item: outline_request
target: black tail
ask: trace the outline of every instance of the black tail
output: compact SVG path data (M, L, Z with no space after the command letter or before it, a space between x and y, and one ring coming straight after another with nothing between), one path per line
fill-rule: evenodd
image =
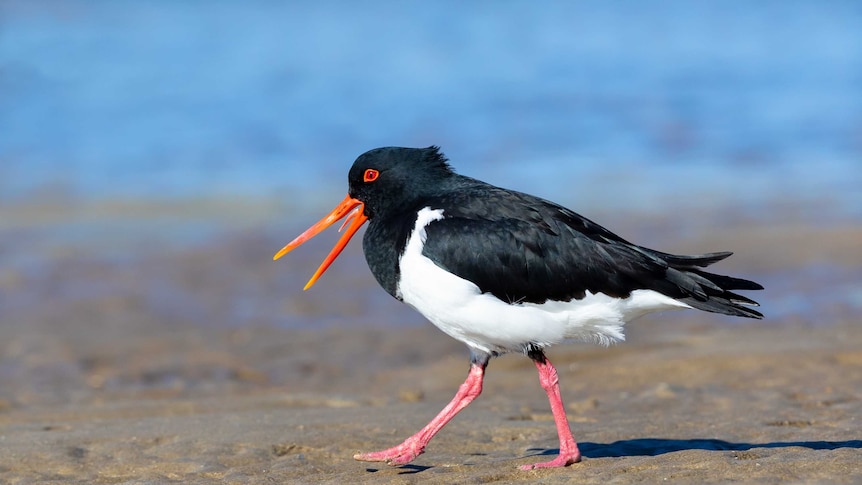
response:
M700 269L730 256L732 252L719 252L693 256L674 255L644 248L640 248L645 252L666 262L668 266L665 283L676 288L655 288L659 291L689 305L694 308L711 312L743 317L762 319L763 315L749 307L760 305L755 301L730 290L763 290L762 286L756 282L707 272Z

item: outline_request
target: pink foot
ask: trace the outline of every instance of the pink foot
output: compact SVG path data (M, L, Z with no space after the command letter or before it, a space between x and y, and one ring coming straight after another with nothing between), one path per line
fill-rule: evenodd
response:
M551 468L568 466L574 463L580 462L581 458L579 451L575 450L576 452L562 453L556 458L547 462L519 466L520 470L529 470L541 468Z
M420 446L414 439L409 439L397 446L377 452L361 453L354 455L354 459L359 461L384 462L392 466L404 465L410 463L424 451L424 447Z

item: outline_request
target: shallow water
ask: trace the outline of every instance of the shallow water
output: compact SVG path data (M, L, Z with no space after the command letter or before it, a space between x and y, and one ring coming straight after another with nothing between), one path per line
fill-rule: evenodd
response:
M441 146L462 172L500 184L578 204L618 208L710 207L731 201L757 214L768 203L792 200L808 206L830 201L833 212L862 217L862 163L862 6L853 2L651 2L647 4L605 1L488 4L452 2L359 4L345 1L304 4L265 1L201 5L191 2L4 1L0 8L0 190L6 201L62 193L88 198L148 198L252 195L290 197L298 204L329 205L343 192L346 169L359 153L379 145Z

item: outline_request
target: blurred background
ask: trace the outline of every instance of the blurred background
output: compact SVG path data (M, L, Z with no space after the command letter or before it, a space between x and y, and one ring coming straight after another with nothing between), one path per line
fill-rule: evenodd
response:
M2 191L4 203L49 196L88 199L286 198L296 205L338 197L345 190L346 170L357 155L376 146L442 146L460 171L586 205L626 207L668 204L713 204L727 199L752 205L788 198L806 205L830 199L839 213L860 217L859 160L862 148L862 8L857 2L652 2L641 5L605 1L548 2L538 7L525 2L372 2L210 2L204 7L194 2L6 1L0 4L0 92L2 104Z
M75 1L0 0L0 327L10 335L0 356L0 382L34 380L22 367L38 372L47 390L112 357L104 352L126 338L210 328L314 328L350 325L421 325L423 319L376 288L356 241L312 291L300 290L336 237L328 233L275 264L270 256L344 197L347 171L357 155L376 146L441 146L458 172L558 201L641 244L675 252L737 251L721 270L761 281L769 290L756 296L772 325L788 320L824 324L834 318L858 317L862 308L862 265L855 255L862 242L862 3L850 1L618 2L614 1L480 2ZM81 362L75 341L92 343L96 357Z

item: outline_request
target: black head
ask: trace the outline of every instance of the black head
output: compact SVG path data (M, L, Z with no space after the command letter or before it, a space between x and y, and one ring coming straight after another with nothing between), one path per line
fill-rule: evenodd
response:
M371 150L359 156L354 163L348 175L349 196L363 202L365 215L370 219L394 210L410 210L425 197L438 192L448 179L454 174L443 155L435 145L427 148L384 147Z
M388 215L413 208L426 197L440 191L454 175L445 158L436 146L423 149L388 147L371 150L359 156L352 166L348 176L349 190L348 196L323 218L277 252L273 259L280 258L339 220L347 218L342 228L347 227L338 242L304 288L310 288L341 252L351 238L367 220L377 217L384 218Z

